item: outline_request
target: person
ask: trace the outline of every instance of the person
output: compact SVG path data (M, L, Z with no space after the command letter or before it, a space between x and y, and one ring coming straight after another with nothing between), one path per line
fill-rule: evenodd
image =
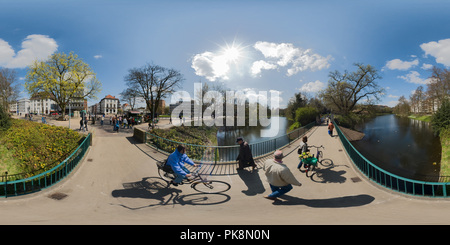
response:
M83 128L83 118L81 118L80 121L80 131L83 130L84 126Z
M123 129L125 129L126 125L129 129L128 122L128 121L126 117L124 117L123 122Z
M194 166L198 166L198 164L195 164L186 154L186 148L182 145L178 145L174 152L170 154L167 160L166 164L170 166L175 174L176 178L169 183L177 186L182 180L186 178L191 177L190 171L185 167L185 163L189 163L187 164Z
M328 125L328 133L331 137L332 136L334 127L333 123L330 121Z
M84 119L84 126L86 131L88 131L88 120L86 116Z
M282 162L283 156L283 152L280 150L276 150L274 154L274 159L269 159L265 161L263 169L269 183L272 193L264 197L270 200L278 200L277 198L285 194L293 189L292 185L300 186L302 185L295 177L287 166Z
M310 151L308 147L307 141L307 139L308 141L307 136L303 136L302 138L302 142L300 144L298 152L299 155L303 153L311 152ZM299 170L303 163L303 162L302 159L297 167Z
M246 167L252 166L252 171L256 168L256 164L255 163L252 155L251 150L247 142L244 141L242 137L238 137L236 141L240 146L239 153L236 160L237 161L239 162L239 168L238 166L237 170L242 170Z

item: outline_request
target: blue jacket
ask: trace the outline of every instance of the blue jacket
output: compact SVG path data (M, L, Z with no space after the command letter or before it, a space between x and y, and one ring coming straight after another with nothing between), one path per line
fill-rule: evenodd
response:
M187 163L191 165L194 165L194 163L186 154L182 154L176 149L173 153L169 155L168 159L166 164L170 166L175 173L185 176L187 174L183 169L182 167L184 167L184 163Z

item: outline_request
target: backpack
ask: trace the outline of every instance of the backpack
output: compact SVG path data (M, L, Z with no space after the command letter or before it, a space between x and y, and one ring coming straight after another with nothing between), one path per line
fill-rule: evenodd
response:
M173 170L171 166L167 164L167 160L169 159L166 159L162 165L161 169L164 171L168 173L173 173Z

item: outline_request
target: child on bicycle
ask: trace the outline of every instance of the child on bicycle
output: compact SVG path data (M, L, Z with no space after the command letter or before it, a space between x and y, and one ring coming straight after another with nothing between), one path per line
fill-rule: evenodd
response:
M195 164L186 154L186 148L182 145L178 145L177 149L171 154L169 156L167 160L166 164L171 167L175 174L176 178L172 181L170 183L176 186L186 178L191 177L190 171L184 166L184 163L187 163L193 166L198 166L198 164Z
M303 153L308 153L311 151L308 149L307 140L307 136L303 136L302 141L300 144L298 152L299 155ZM299 163L297 168L300 169L301 165L302 167L303 162L301 159L300 163Z

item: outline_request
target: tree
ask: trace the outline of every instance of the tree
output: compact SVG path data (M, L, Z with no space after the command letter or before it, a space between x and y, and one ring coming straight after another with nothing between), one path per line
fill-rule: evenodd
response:
M136 92L137 96L142 98L146 101L147 109L151 112L152 118L158 108L157 108L161 99L174 92L181 84L184 79L181 73L175 70L162 67L157 65L148 64L140 68L131 68L125 78L126 84L128 88Z
M430 78L430 83L427 84L427 94L430 101L432 112L434 112L436 105L440 105L444 99L449 97L450 93L450 72L446 69L442 69L434 66L432 69L432 74Z
M11 121L7 112L0 103L0 131L5 131L10 128L11 124Z
M394 113L400 115L405 115L403 116L409 115L410 111L410 107L409 103L406 98L403 95L399 98L398 103L394 108Z
M332 108L340 114L347 115L354 109L357 103L363 100L370 101L374 100L378 101L383 94L384 96L384 89L379 86L376 80L381 78L377 71L373 66L369 65L366 66L356 62L357 71L351 72L345 71L343 75L338 71L330 72L329 76L330 78L328 86L325 90L321 92L319 96L322 98L327 107Z
M433 130L438 134L442 131L450 126L450 100L448 99L444 99L442 103L440 108L437 111L432 117L431 122Z
M140 100L140 98L137 91L137 88L127 88L119 94L121 96L123 101L130 103L131 109L133 111L136 104L136 102Z
M9 104L10 104L16 101L20 93L19 84L16 84L17 79L15 71L6 68L2 68L1 70L0 68L0 104L2 105L6 112L7 112L9 108Z
M427 109L426 102L426 94L424 91L424 90L423 86L419 86L411 96L410 95L411 106L414 113L420 113L418 114L425 113L426 111L426 107Z
M89 66L80 59L72 51L69 55L62 53L56 53L50 56L48 60L44 61L35 61L28 69L25 86L26 89L30 95L40 93L51 97L58 105L61 109L64 117L65 115L65 110L70 100L74 98L81 99L96 99L96 94L101 91L101 83L97 80L96 75Z
M305 95L300 92L294 94L294 97L291 98L288 103L285 113L288 120L291 120L295 122L297 108L305 107L307 104L307 99Z

